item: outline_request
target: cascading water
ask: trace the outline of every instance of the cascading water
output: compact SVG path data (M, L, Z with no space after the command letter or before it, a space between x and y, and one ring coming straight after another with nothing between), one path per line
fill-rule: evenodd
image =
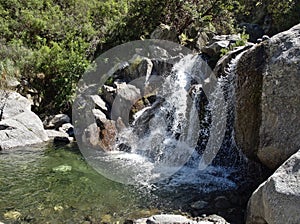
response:
M209 106L205 108L215 112L208 113L201 107L204 103L205 86L210 74L206 71L205 62L200 55L187 55L174 65L170 75L164 79L160 89L156 93L156 101L150 106L146 107L139 111L133 116L134 120L131 125L121 130L118 134L114 152L101 153L97 158L102 162L101 167L105 167L106 170L113 169L117 178L124 178L124 182L146 184L158 182L165 184L167 181L169 186L176 186L184 184L209 186L201 189L206 192L235 187L235 183L228 178L232 171L231 167L223 167L216 165L212 166L210 163L216 155L225 134L224 125L219 124L226 120L226 113L221 113L217 111L225 108L219 108L215 104L220 103L223 96L222 86L219 82L214 88L210 88L211 94ZM218 140L213 139L203 144L210 148L203 151L196 149L200 143L198 139L208 139L212 136ZM201 129L201 122L206 124L206 130ZM212 116L214 116L215 122L208 123ZM127 149L124 151L119 151L120 145ZM210 125L214 125L214 130L210 129ZM199 163L203 169L199 171ZM105 174L105 169L100 171ZM201 113L202 117L198 114Z

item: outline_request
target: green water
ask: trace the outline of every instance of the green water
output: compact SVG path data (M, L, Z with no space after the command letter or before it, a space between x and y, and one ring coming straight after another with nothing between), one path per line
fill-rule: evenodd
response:
M139 191L130 186L126 186L109 180L100 175L87 165L83 158L76 147L59 147L55 148L47 146L35 148L24 148L6 152L0 152L0 222L8 223L89 223L116 222L143 212L147 214L152 213L150 203L145 192Z

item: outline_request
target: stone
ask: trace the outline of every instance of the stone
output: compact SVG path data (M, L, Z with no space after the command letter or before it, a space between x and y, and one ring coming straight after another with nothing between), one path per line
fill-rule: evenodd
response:
M10 77L6 79L7 83L7 87L11 89L16 89L21 83L14 77Z
M250 158L256 159L274 171L277 168L288 158L300 148L300 123L298 120L300 116L300 44L300 23L289 30L278 34L267 40L254 46L245 52L238 62L236 74L237 75L236 100L235 136L238 147Z
M117 94L114 101L113 106L112 104L111 116L113 120L117 120L120 117L127 126L129 122L129 116L132 105L141 98L141 93L140 89L133 85L123 82L121 83L116 83L117 89Z
M162 214L158 215L154 215L148 218L144 218L138 219L133 221L134 224L171 224L169 223L176 224L229 224L226 220L219 216L215 215L211 215L207 217L201 218L194 218L193 220L186 217L182 215L165 214Z
M199 32L198 33L196 38L196 42L195 44L196 48L200 50L208 44L210 39L209 34L208 36L207 32L201 31Z
M66 172L70 172L72 170L72 166L66 165L59 165L61 166L54 167L52 170L55 172L64 172L62 173Z
M246 224L271 224L286 223L295 224L300 223L300 160L300 150L293 155L282 165L276 170L274 174L270 177L255 190L248 203L246 220Z
M60 131L53 130L49 129L50 130L45 130L46 134L47 134L48 138L53 140L55 137L64 137L68 138L69 136L67 133Z
M62 126L62 125L66 123L70 123L70 117L68 115L64 114L58 114L54 116L51 116L44 121L44 125L46 129L57 129Z
M66 123L62 125L59 129L60 133L61 132L67 133L70 137L74 137L74 126L70 123Z
M101 89L102 93L101 95L104 101L108 103L110 105L112 105L113 104L116 93L116 89L114 87L106 85L102 85L104 86Z
M161 224L174 223L178 224L183 223L196 223L198 222L189 219L181 215L176 215L163 214L159 215L156 215L149 217L146 221L147 224Z
M99 95L92 95L89 97L91 97L96 106L100 109L104 111L107 111L108 110L106 106L106 104L103 100Z
M68 133L62 131L50 130L45 130L47 134L49 139L50 139L55 143L64 143L68 144L74 140L73 138L68 135Z
M4 218L7 219L13 220L15 221L21 218L21 213L17 211L9 211L5 213L4 214Z
M206 54L211 57L219 57L221 53L221 50L225 48L225 49L229 49L230 45L234 44L236 41L241 40L241 37L238 35L217 35L216 37L215 35L205 47L201 48L202 53Z
M177 33L174 27L169 26L164 24L161 24L151 33L150 38L153 39L168 40L170 41L177 42L179 41Z
M119 122L119 118L116 123L116 121L107 119L105 115L101 111L97 109L93 109L93 113L95 117L95 122L91 124L86 128L85 129L82 136L82 142L88 146L92 147L96 149L106 151L110 151L114 150L116 141L116 135L118 131L118 128L122 127L121 126L121 122Z
M0 90L0 108L1 110L3 105L4 106L3 110L2 119L7 119L17 115L25 111L30 111L31 109L31 102L24 97L20 95L20 94L16 92L6 91Z
M239 54L248 49L254 46L254 44L249 43L244 46L238 47L235 49L229 52L218 60L218 61L213 71L216 77L220 77L228 75L227 74L228 64Z
M48 141L48 136L44 130L42 122L37 115L30 111L25 111L11 118L0 121L0 126L3 128L0 131L0 148L3 150L10 149L15 147L19 147L27 145L31 145L41 143Z

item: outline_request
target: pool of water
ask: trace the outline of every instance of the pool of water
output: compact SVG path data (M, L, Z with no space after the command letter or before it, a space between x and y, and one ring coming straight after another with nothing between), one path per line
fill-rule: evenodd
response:
M120 184L109 180L100 175L87 165L83 158L76 147L55 147L45 146L43 147L29 147L6 152L0 152L0 221L7 223L11 223L16 221L34 223L80 223L91 220L95 222L101 220L112 222L122 218L131 216L138 212L143 210L151 212L151 204L147 198L147 190L138 190L133 187Z
M221 168L214 168L201 173L195 172L186 167L171 178L155 185L137 186L124 185L107 179L91 168L86 162L76 146L57 146L47 145L35 147L27 147L6 151L0 151L0 221L4 223L51 223L120 223L129 218L147 217L153 214L164 212L178 213L185 212L194 215L216 213L227 217L229 211L234 210L233 217L239 216L241 221L246 201L240 199L246 196L246 200L250 192L242 192L243 196L237 191L238 186L230 176L230 172L226 172ZM222 195L225 195L230 203L227 207L222 205ZM221 207L216 205L221 203Z

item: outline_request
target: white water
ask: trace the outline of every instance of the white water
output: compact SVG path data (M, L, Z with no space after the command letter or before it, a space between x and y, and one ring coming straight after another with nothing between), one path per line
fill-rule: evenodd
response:
M97 160L97 164L101 160L100 166L101 173L117 181L125 183L136 183L148 185L159 181L163 183L167 182L169 186L174 186L184 184L200 185L204 187L205 191L214 191L220 189L224 190L235 187L235 183L228 178L234 170L230 168L225 168L218 166L211 166L210 163L216 154L223 136L224 130L218 130L221 121L217 120L212 125L219 133L209 133L214 138L220 138L215 141L210 141L207 146L213 148L213 154L209 153L203 154L203 159L195 150L199 135L199 119L197 107L199 100L196 93L193 98L191 93L201 87L209 75L206 64L201 57L197 55L188 55L176 64L174 66L170 75L165 79L161 89L156 95L164 99L151 115L155 115L149 121L149 127L145 129L145 133L136 133L136 121L142 118L143 114L151 111L151 107L147 107L136 113L131 127L122 130L118 135L117 148L119 144L124 144L130 147L130 152L122 152L117 150L109 153L99 153ZM212 104L220 102L217 99L223 95L220 83L214 91ZM217 110L219 105L211 105L210 110ZM193 88L194 83L198 84ZM200 163L201 169L198 169ZM211 187L205 188L206 185Z

